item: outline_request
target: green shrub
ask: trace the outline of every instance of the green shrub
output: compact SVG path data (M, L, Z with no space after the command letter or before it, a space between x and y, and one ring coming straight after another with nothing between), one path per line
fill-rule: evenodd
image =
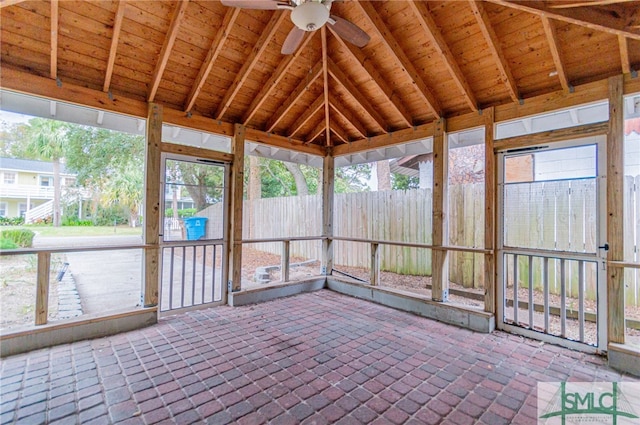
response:
M14 229L12 230L4 230L0 231L0 240L6 239L13 242L19 247L25 248L27 247L31 247L35 234L33 231L26 229Z
M186 218L191 217L195 215L197 211L195 208L190 208L186 209L182 209L178 210L178 217L181 218ZM173 208L169 208L165 210L165 217L169 218L174 216L173 215Z
M76 217L68 216L64 216L62 219L62 226L93 226L93 224L92 220L80 220Z
M20 225L24 224L24 217L10 217L12 218L6 217L0 217L0 226L11 226Z
M4 239L0 239L0 250L13 249L19 248L18 247L18 245L14 242L12 240L3 238Z

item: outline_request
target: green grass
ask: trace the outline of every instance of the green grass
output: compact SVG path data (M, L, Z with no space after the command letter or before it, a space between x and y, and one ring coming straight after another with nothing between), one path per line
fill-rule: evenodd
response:
M36 233L37 236L50 237L81 236L102 236L125 235L142 235L142 227L133 228L126 226L67 226L57 227L41 225L23 225L21 226L2 226L2 230L19 229L29 229Z

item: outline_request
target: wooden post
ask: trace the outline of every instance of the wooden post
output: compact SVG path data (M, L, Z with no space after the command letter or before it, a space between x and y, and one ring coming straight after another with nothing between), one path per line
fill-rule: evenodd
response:
M323 160L323 205L322 216L323 220L322 235L325 239L323 241L321 275L331 275L333 267L333 216L334 204L335 162L332 153L328 153Z
M497 173L495 160L494 145L494 107L483 110L483 115L485 119L485 215L485 227L484 242L485 248L493 252L484 255L484 285L485 289L484 310L491 313L496 313L496 241L498 236L496 234L496 202L497 196L496 173Z
M380 271L379 248L379 243L371 243L371 253L370 276L370 284L373 286L378 286L380 282L379 277Z
M229 254L229 272L230 280L229 289L233 292L241 291L242 251L243 197L244 180L245 130L244 125L236 124L234 128L234 134L232 146L233 161L231 171L231 205Z
M437 121L434 133L433 150L433 209L432 213L433 241L433 246L444 246L448 244L448 205L447 198L448 170L446 134L446 120L442 118ZM448 301L448 293L449 287L448 252L444 250L432 250L432 300L444 302Z
M160 278L159 269L160 250L159 245L160 201L161 161L162 128L163 112L162 106L154 103L149 103L148 110L146 131L145 166L144 229L144 243L153 246L144 250L143 274L143 307L157 306L158 302L159 282Z
M37 279L36 302L35 325L43 325L47 323L48 317L48 299L50 275L50 262L51 254L48 252L38 252L37 257Z
M290 240L282 240L281 267L281 278L282 282L289 282L290 262Z
M623 75L609 78L609 131L607 135L607 203L607 226L606 233L609 249L607 257L608 261L623 261L624 251L623 240L623 217L624 213L623 204L624 165L623 134L624 119L623 102ZM618 267L607 267L608 341L623 344L625 340L624 295L624 268Z

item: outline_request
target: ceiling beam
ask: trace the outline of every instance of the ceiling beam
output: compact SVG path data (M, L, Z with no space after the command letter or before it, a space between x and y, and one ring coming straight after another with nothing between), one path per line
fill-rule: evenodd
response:
M344 103L339 100L331 94L329 96L329 102L334 111L339 115L353 127L363 138L367 136L367 130L355 114L353 113L345 107Z
M559 8L553 7L547 2L534 1L488 0L493 3L519 10L544 16L550 18L593 29L617 35L622 35L633 39L640 40L640 18L638 8L628 7L625 9L616 9L616 11L623 11L623 13L612 13L604 8L585 7Z
M245 126L250 121L263 104L269 97L275 88L285 76L288 70L296 60L301 55L305 48L312 38L313 33L305 33L305 37L294 54L290 55L285 55L284 58L273 72L271 77L262 85L263 89L257 96L255 96L251 104L242 119L242 122Z
M242 66L228 90L227 90L214 115L215 119L221 119L233 102L240 89L246 81L249 75L266 49L270 40L273 38L280 26L286 16L283 11L275 11L253 48L250 54L245 58Z
M110 87L116 56L121 30L126 4L126 0L120 0L118 3L118 7L115 15L110 49L105 76L103 91L108 92Z
M289 137L292 137L299 132L302 127L323 107L325 102L324 98L324 94L321 94L305 111L302 115L299 116L293 124L288 130Z
M330 59L328 59L328 72L338 84L342 86L356 101L376 123L379 129L383 132L387 132L386 121L370 102L357 88L338 66Z
M500 76L508 91L510 97L514 102L518 102L520 98L516 83L501 47L500 41L494 31L490 21L489 17L480 1L473 0L469 0L470 5L493 57L496 63Z
M322 116L322 118L309 134L308 133L304 144L309 145L315 140L322 135L322 133L326 131L326 132L330 131L326 128L326 124L324 116Z
M268 122L264 131L271 132L290 110L294 106L298 103L301 98L309 88L322 74L323 65L322 62L318 62L309 72L307 76L301 80L297 87L281 105Z
M389 102L396 112L403 120L409 128L414 124L410 113L406 108L402 100L393 90L386 81L380 74L376 66L370 59L366 57L362 50L345 41L343 38L336 34L330 26L329 29L333 34L335 39L340 43L343 48L355 61L359 63L363 70L368 74L370 78L385 95Z
M222 23L218 29L215 37L204 61L195 80L194 84L184 106L185 112L189 113L192 109L213 67L214 63L221 52L224 44L229 36L230 29L240 13L241 8L228 8Z
M329 96L328 69L327 35L326 30L326 26L321 27L322 58L322 64L323 68L322 72L323 76L323 87L324 107L325 123L326 135L325 146L331 146L331 141L329 127L330 129Z
M174 44L177 37L180 25L184 17L189 1L190 0L180 0L176 6L169 29L165 38L152 79L151 86L148 97L148 102L153 102L171 53Z
M407 129L405 129L386 134L362 139L357 141L353 141L349 144L345 145L341 145L334 148L333 153L336 157L344 155L353 154L360 152L364 152L380 148L385 148L409 142L413 142L430 137L433 137L435 129L435 122L429 123Z
M58 59L57 55L58 47L58 38L59 16L59 0L51 0L51 5L50 12L51 10L50 29L50 78L57 79L57 65Z
M545 16L540 16L544 30L549 46L554 63L556 71L562 87L566 91L570 91L572 88L566 74L562 53L559 46L555 23L550 19Z
M334 120L330 123L330 131L334 133L337 137L345 143L350 143L350 139L348 135L344 129Z
M23 2L28 0L0 0L0 9L10 6L22 3Z
M628 43L627 38L621 35L618 35L618 39L620 54L622 73L626 74L631 72L631 66L628 47Z
M478 111L477 101L465 77L448 46L440 30L433 19L425 2L421 1L410 1L409 4L417 18L418 22L430 40L436 51L442 58L446 67L469 107L473 111Z
M400 66L404 72L411 80L417 93L423 100L426 105L436 118L442 117L442 110L438 101L424 81L409 58L406 54L376 10L374 5L369 2L356 2L369 20L371 24L388 49L392 56Z

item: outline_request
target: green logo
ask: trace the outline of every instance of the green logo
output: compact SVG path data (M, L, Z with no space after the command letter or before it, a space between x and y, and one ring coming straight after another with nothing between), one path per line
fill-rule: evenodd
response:
M615 425L626 423L640 423L633 419L640 419L636 414L633 407L637 408L640 395L636 388L629 395L634 398L631 403L618 382L608 383L573 383L561 382L557 388L558 383L542 383L538 385L538 414L543 423L559 423L563 425L570 423L611 423ZM547 401L546 407L540 408L543 401ZM626 385L635 385L626 383Z

